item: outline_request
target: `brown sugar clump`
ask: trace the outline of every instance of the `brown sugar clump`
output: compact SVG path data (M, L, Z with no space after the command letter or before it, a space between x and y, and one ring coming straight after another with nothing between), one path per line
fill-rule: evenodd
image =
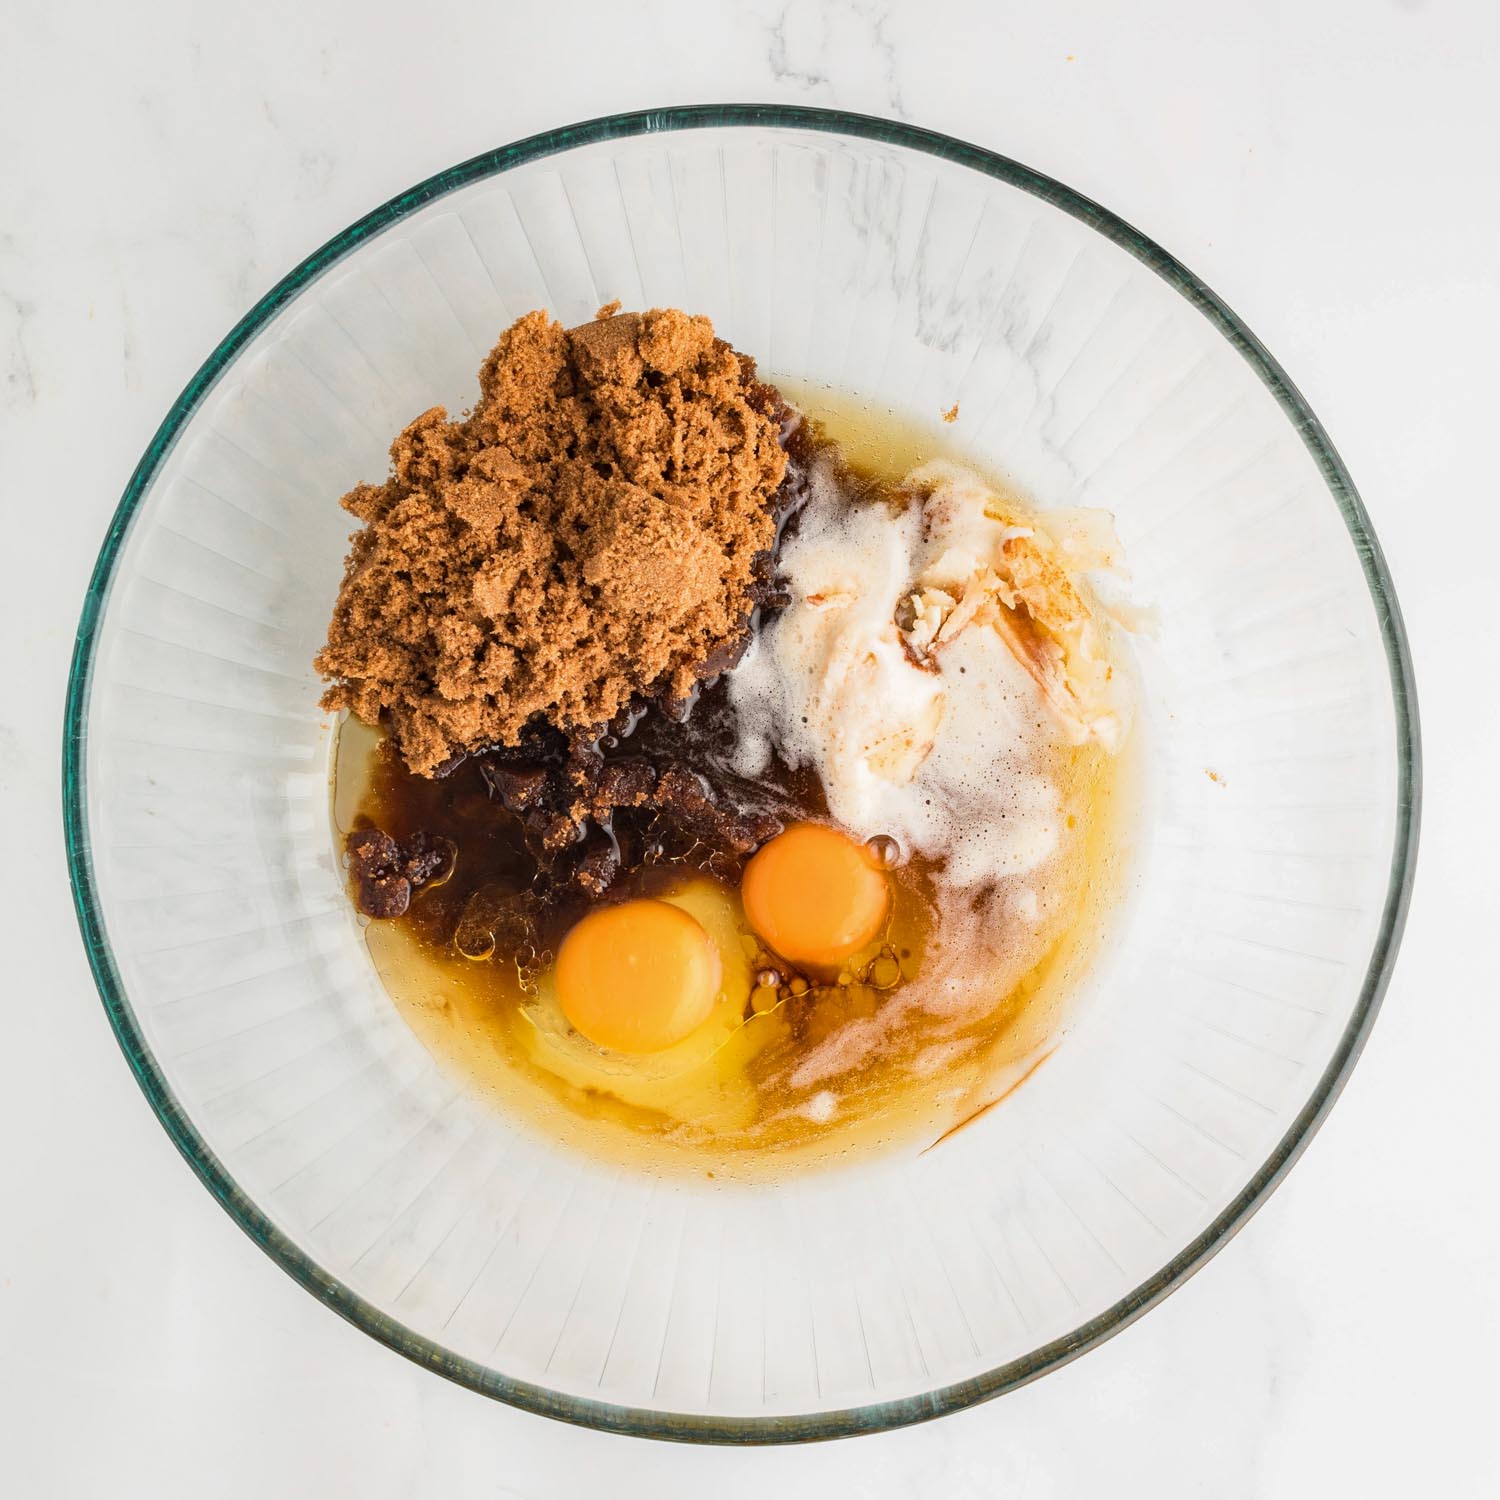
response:
M544 722L568 731L602 725L638 696L685 697L700 676L730 660L764 580L776 529L776 495L787 461L779 440L782 406L774 391L756 381L753 362L716 338L709 320L673 310L607 316L570 332L537 311L508 328L480 371L480 400L466 420L450 421L441 407L420 415L392 444L392 473L383 486L359 485L341 503L365 525L354 536L326 644L314 665L331 682L322 703L374 723L385 713L401 755L413 771L430 776L463 751L518 743L528 725Z

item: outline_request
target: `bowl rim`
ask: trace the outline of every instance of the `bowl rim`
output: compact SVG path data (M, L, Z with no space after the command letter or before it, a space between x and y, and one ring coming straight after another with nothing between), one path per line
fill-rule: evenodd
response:
M377 207L316 250L260 298L220 341L170 408L133 472L111 521L85 595L67 685L63 746L63 816L70 885L89 965L116 1037L144 1093L174 1144L231 1218L287 1273L349 1322L395 1351L457 1383L525 1410L601 1430L660 1439L733 1444L762 1444L827 1439L895 1428L953 1412L1021 1386L1079 1356L1127 1326L1205 1264L1259 1208L1306 1146L1341 1091L1368 1037L1392 971L1410 901L1420 823L1421 755L1413 668L1393 584L1363 503L1325 430L1285 371L1225 302L1165 250L1121 218L1060 182L986 148L903 122L818 107L733 103L671 107L613 114L526 137L439 172ZM1062 210L1130 253L1191 303L1242 356L1302 438L1351 536L1379 619L1392 690L1398 766L1394 840L1381 922L1354 1008L1330 1060L1287 1132L1241 1190L1208 1227L1143 1284L1069 1333L981 1375L921 1394L829 1411L754 1417L727 1417L665 1412L579 1398L511 1377L453 1352L380 1311L320 1265L276 1227L233 1178L179 1104L139 1028L110 947L88 840L87 717L95 653L116 567L134 517L171 449L213 386L249 342L311 282L393 224L464 186L575 148L640 135L726 127L839 134L911 149L1006 182Z

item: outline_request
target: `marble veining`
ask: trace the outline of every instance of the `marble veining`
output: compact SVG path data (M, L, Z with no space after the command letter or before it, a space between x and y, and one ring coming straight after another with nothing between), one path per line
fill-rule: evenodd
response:
M790 0L767 26L766 61L771 80L777 85L788 85L811 96L808 102L824 102L823 95L837 95L839 68L834 67L831 58L860 58L872 71L883 96L883 113L904 119L907 113L902 99L897 49L890 32L891 6L874 0Z

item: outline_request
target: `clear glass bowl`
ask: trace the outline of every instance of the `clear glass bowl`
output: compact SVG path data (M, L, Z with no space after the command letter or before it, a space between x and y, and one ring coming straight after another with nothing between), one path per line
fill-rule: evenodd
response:
M1413 872L1418 772L1412 675L1389 577L1353 486L1314 416L1274 361L1210 290L1126 224L1059 184L976 147L890 122L787 107L709 107L614 117L524 141L445 172L380 208L310 257L232 329L172 408L123 495L85 602L67 703L66 833L83 939L124 1052L171 1136L227 1211L293 1276L359 1327L421 1364L516 1405L608 1429L706 1440L775 1441L877 1429L946 1412L1029 1380L1113 1333L1197 1268L1263 1200L1332 1103L1366 1036L1393 960ZM478 364L505 323L539 305L574 323L613 298L703 311L769 375L827 384L932 423L957 400L968 451L1046 503L1107 506L1160 629L1142 649L1153 783L1128 910L1065 1044L1022 1089L941 1148L761 1188L651 1179L597 1165L516 1128L442 1069L402 1023L372 969L329 836L330 725L309 662L323 635L350 524L333 501L357 480L382 477L391 435L426 406L471 404Z

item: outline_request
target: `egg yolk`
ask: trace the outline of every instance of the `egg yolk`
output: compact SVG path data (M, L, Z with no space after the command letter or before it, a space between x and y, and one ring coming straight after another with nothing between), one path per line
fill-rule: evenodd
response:
M656 899L638 899L594 910L571 929L560 944L554 972L559 1005L570 1024L597 1047L645 1054L669 1047L686 1037L707 1018L719 991L721 976L720 956L703 926L684 910Z
M821 824L794 825L764 845L748 863L743 877L741 893L747 919L756 933L777 953L790 961L825 968L835 966L870 943L881 931L889 905L888 882L865 848L843 833Z

